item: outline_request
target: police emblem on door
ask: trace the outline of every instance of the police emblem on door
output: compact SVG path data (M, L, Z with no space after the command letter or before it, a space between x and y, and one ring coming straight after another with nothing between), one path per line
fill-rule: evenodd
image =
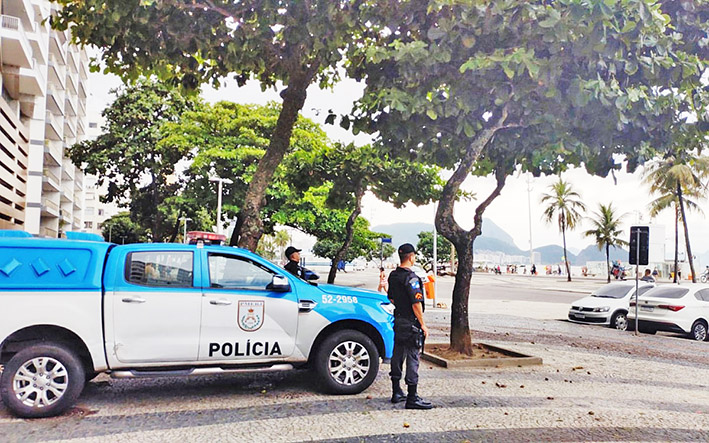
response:
M238 307L237 320L239 327L246 332L252 332L258 330L262 325L264 320L265 302L263 301L239 301Z

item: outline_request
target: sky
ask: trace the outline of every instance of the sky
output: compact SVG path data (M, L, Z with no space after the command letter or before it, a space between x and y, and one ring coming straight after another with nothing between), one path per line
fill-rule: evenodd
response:
M592 176L579 169L567 171L561 175L580 195L587 209L587 216L591 217L600 204L612 204L619 214L625 214L622 220L626 238L631 225L659 224L665 227L665 254L668 258L673 254L674 212L669 209L654 219L650 219L648 207L653 198L642 178L642 167L633 174L621 171L605 178ZM561 236L556 225L543 222L543 207L540 201L543 194L549 192L549 186L557 180L557 175L534 178L529 174L516 174L508 179L501 193L488 208L484 215L511 235L518 247L523 250L530 250L530 220L532 247L538 247L553 244L561 245ZM308 89L308 95L302 114L323 126L331 140L364 144L372 141L367 134L355 136L336 125L324 125L329 109L338 114L344 114L351 110L352 104L362 93L363 85L350 79L344 79L331 90L321 90L315 85ZM402 222L433 222L435 208L433 204L418 207L410 205L397 209L369 194L363 200L362 215L367 218L372 226ZM242 103L264 104L269 101L280 101L277 90L262 92L258 82L252 81L240 88L232 80L224 82L219 91L209 87L203 87L202 97L209 102L224 100ZM93 119L116 98L108 91L121 85L118 77L92 73L89 80L89 118ZM699 256L709 251L709 226L705 214L693 213L688 216L690 238L694 255ZM593 227L585 220L578 229L567 233L567 245L573 253L594 243L592 239L584 236L582 232ZM469 177L463 185L463 189L474 192L481 201L494 187L494 179ZM456 203L455 218L462 227L471 229L477 201ZM699 204L706 212L709 208L706 200Z

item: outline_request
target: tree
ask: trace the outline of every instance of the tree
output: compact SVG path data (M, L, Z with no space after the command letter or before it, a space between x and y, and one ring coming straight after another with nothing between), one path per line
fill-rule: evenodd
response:
M706 66L706 47L701 38L708 24L703 4L681 9L667 1L669 16L661 9L665 3L641 0L632 2L538 1L455 2L432 0L419 2L392 2L373 11L367 18L372 27L360 46L353 45L348 68L351 76L366 81L365 93L353 112L356 129L376 134L378 143L395 155L429 162L453 171L443 190L436 217L436 228L455 245L459 266L453 293L451 324L451 349L465 353L472 352L468 313L473 241L481 233L482 213L501 192L507 175L516 169L553 175L572 165L583 165L589 173L605 176L616 167L614 155L626 156L629 171L654 155L653 147L665 146L671 133L668 128L687 120L683 111L694 109L693 100L702 89L701 76ZM453 218L454 203L462 182L471 174L496 176L496 186L475 210L475 227L466 231Z
M85 173L97 175L99 185L108 183L108 193L102 199L106 202L115 202L130 208L131 219L141 225L150 228L149 235L154 243L170 239L174 242L179 226L180 209L166 203L180 191L180 184L174 177L176 163L189 156L189 148L161 144L161 140L165 135L164 124L178 120L182 113L198 106L197 102L186 98L174 89L157 82L141 81L134 85L114 90L117 95L116 99L102 114L106 121L102 134L96 139L83 141L72 146L68 151L69 156L75 164L85 167Z
M285 230L277 230L274 234L274 245L279 248L278 258L284 258L284 250L286 246L290 243L290 237L289 233Z
M546 223L552 223L556 217L559 230L562 235L563 241L564 261L567 274L567 281L571 282L571 273L567 254L566 239L565 235L567 230L573 230L578 224L583 215L578 211L585 211L585 206L580 199L580 195L572 189L569 183L564 181L559 177L559 181L549 186L551 193L542 195L541 202L547 204L543 212Z
M281 108L278 104L270 103L264 106L239 104L228 102L219 102L215 104L206 104L192 111L185 112L179 121L164 126L169 135L160 142L165 146L177 150L194 153L194 159L186 172L184 198L191 202L199 202L199 207L189 206L190 211L208 207L212 226L216 221L215 211L217 204L216 186L208 180L211 176L229 177L233 182L223 186L223 220L233 219L242 210L252 177L256 172L277 127ZM286 165L279 165L265 192L261 206L261 225L266 233L272 233L274 228L273 215L281 209L291 194L291 186L284 178ZM297 151L321 151L329 142L321 127L309 119L299 117L294 126L289 144L290 150L286 157Z
M146 230L139 225L132 221L128 212L122 212L115 215L103 222L102 230L102 234L105 240L111 242L121 244L138 243L148 241Z
M607 281L609 284L611 280L610 273L610 262L609 257L610 247L620 247L629 244L620 237L623 231L620 227L621 221L624 215L618 216L612 206L612 202L607 205L600 204L598 213L594 213L595 218L589 219L593 225L593 228L584 232L585 237L594 237L597 246L599 251L605 248L607 276Z
M418 242L416 248L418 252L423 258L425 263L433 263L433 232L429 231L423 231L418 234ZM450 261L452 245L442 234L437 233L437 239L436 255L438 263L445 263Z
M389 202L399 208L409 201L417 205L427 203L438 195L438 187L441 181L438 175L439 168L397 158L392 158L369 145L359 146L336 143L331 146L321 146L322 150L299 150L288 161L287 174L294 187L301 190L309 189L312 183L332 182L325 204L332 208L350 211L345 226L343 241L334 256L329 256L333 260L328 276L328 283L333 284L337 273L337 264L347 256L354 237L356 222L361 212L362 199L366 191L370 191L382 201Z
M696 283L696 278L686 215L687 210L700 210L699 205L688 198L704 198L707 186L704 182L709 176L709 158L682 150L670 151L663 159L650 163L646 172L645 181L650 184L652 193L659 193L660 197L650 203L651 213L653 217L670 206L675 206L675 246L674 269L674 281L677 282L678 266L678 222L681 218L684 230L685 244L693 283Z
M293 129L306 99L307 88L315 82L321 87L329 87L340 79L337 67L341 64L344 51L367 26L360 18L375 3L362 0L345 0L336 2L325 0L263 2L255 0L236 1L154 0L105 1L93 0L57 0L62 7L51 19L52 26L60 30L70 29L75 43L96 45L103 52L91 67L95 72L103 62L106 71L119 75L125 80L132 81L142 76L155 76L191 90L208 81L217 86L228 76L233 76L240 87L250 78L257 78L263 88L275 87L281 82L285 87L280 94L283 100L275 127L257 167L250 178L231 243L254 251L264 230L261 219L264 197L277 167L288 151Z

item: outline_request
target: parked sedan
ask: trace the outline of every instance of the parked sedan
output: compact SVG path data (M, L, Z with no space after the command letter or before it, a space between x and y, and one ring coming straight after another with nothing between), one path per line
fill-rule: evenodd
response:
M601 287L588 296L576 301L572 305L568 315L569 320L581 323L606 325L621 330L626 330L628 326L628 312L630 300L634 297L636 287L635 282L624 282L620 283L611 283ZM641 295L653 288L655 283L640 282L639 291Z
M642 332L653 334L658 331L666 331L683 333L698 341L705 341L709 339L708 327L709 323L709 284L694 284L692 285L664 285L649 291L640 297L638 308L638 329ZM635 319L634 301L631 303L629 318Z

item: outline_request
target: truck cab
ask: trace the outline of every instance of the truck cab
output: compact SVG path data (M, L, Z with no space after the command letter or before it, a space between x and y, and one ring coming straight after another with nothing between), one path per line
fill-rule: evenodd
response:
M115 245L102 242L33 239L0 239L0 363L6 365L0 383L3 402L17 415L28 417L56 415L72 405L80 393L85 381L102 372L121 378L254 371L270 371L307 367L317 372L320 388L335 394L359 393L374 382L381 358L390 358L393 346L392 307L384 295L371 291L306 282L248 250L214 245L152 244ZM41 386L34 386L35 376L50 380Z

